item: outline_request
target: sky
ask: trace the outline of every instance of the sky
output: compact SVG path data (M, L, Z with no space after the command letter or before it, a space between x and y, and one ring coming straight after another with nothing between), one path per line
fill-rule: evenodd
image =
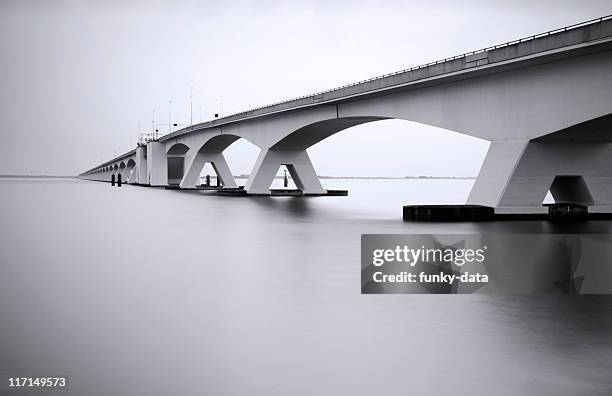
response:
M155 109L155 123L168 124L170 99L172 123L187 124L211 119L215 113L229 114L262 105L307 94L595 18L612 13L612 4L607 1L379 1L186 1L0 0L0 173L74 175L135 147L139 132L151 131ZM319 175L423 175L476 176L489 142L405 120L389 120L367 124L342 131L308 149ZM225 151L233 174L249 173L259 149L242 139ZM167 126L159 125L160 132L167 131ZM193 90L193 107L189 102Z

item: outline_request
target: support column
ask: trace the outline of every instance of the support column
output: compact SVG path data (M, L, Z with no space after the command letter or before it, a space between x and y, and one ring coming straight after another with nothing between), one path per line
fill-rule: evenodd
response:
M136 163L137 177L135 183L144 185L148 185L147 161L147 146L138 146L136 149L136 160L135 158Z
M122 172L121 173L122 182L126 184L127 184L131 173L131 167L126 166Z
M225 188L236 188L238 187L225 158L222 152L213 153L199 152L192 156L187 155L187 158L191 157L187 166L187 170L180 183L180 188L194 188L199 182L200 173L207 162L211 163L218 177Z
M146 184L150 184L152 186L167 186L168 182L167 177L167 162L164 144L157 142L149 142L147 145L147 180Z
M493 208L498 206L506 190L512 176L527 146L528 141L514 141L512 142L491 142L487 154L474 184L468 197L467 204L488 206Z
M322 186L306 150L284 150L262 149L258 157L255 165L250 175L245 188L248 193L255 194L270 194L270 187L281 165L286 165L297 187L305 194L324 194L326 191Z
M138 180L138 167L136 166L134 166L130 175L128 182L130 184L136 184Z
M556 203L573 203L590 206L590 211L609 211L612 207L612 144L604 142L565 141L529 141L525 142L492 142L477 179L470 193L467 203L495 207L497 213L544 213L548 210L542 203L549 189Z

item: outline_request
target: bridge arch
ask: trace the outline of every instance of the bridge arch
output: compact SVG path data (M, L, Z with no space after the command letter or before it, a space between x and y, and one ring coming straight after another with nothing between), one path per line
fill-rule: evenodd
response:
M135 182L135 177L137 173L136 164L136 162L134 158L129 158L126 163L125 178L124 182L128 183L132 183Z
M191 148L183 143L174 143L166 150L166 159L167 179L168 185L173 186L179 185L185 173L185 156Z
M187 169L180 183L181 188L192 188L199 184L200 174L206 163L211 164L217 177L217 181L225 188L236 188L238 187L222 152L242 137L235 134L219 134L211 137L199 146L194 148Z
M189 151L190 147L183 143L178 142L171 145L170 146L167 150L166 154L169 155L184 155Z
M118 168L118 175L123 175L126 169L126 163L123 161L121 161ZM123 181L123 176L122 179Z
M609 112L605 115L594 114L595 116L556 130L533 131L536 139L525 138L514 143L494 140L480 169L478 179L468 199L468 203L485 204L495 207L541 207L542 203L549 189L556 202L566 202L587 205L612 205L612 197L607 186L612 185L612 169L609 152L612 152L612 117ZM440 128L452 132L479 137L464 130L454 130L420 120L409 118L409 114L393 116L370 115L322 119L298 127L282 136L267 149L263 149L246 187L250 193L266 194L278 169L283 165L287 166L299 189L305 192L324 193L306 149L339 132L358 125L384 120L399 119ZM610 142L609 149L602 146L601 141ZM502 159L508 167L500 165Z
M270 149L279 150L304 150L321 141L337 133L355 126L382 120L392 119L388 117L372 116L361 116L355 117L334 118L318 121L299 128L291 132L274 144Z
M267 194L275 176L281 166L286 166L297 188L305 193L320 194L326 192L320 182L309 155L307 149L340 132L365 124L395 120L426 126L457 135L466 135L456 131L412 119L367 114L359 116L327 118L319 119L286 132L284 136L271 145L268 149L263 149L252 172L246 187L248 192L256 194ZM376 136L372 136L372 140L376 141ZM472 135L469 139L475 139ZM370 161L366 158L366 162Z

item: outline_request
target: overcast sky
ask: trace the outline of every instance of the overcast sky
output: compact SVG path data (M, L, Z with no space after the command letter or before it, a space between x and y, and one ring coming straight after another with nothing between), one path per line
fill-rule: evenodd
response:
M168 101L172 99L172 122L188 123L190 119L189 95L193 85L193 122L210 119L214 113L221 113L221 95L225 114L383 74L612 13L612 3L606 1L402 1L301 1L285 2L263 1L48 1L0 0L0 113L2 124L0 135L0 173L76 174L135 146L140 122L142 132L150 131L154 108L158 123L168 123ZM489 143L469 137L406 121L393 120L368 124L341 132L309 149L319 175L476 175ZM233 173L249 173L259 149L241 140L226 151Z

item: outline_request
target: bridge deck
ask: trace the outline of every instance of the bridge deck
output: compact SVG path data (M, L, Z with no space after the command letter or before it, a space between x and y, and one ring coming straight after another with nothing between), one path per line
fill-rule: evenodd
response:
M414 82L467 70L490 64L498 63L535 54L612 37L612 15L520 39L429 63L376 77L324 91L248 110L217 119L193 125L163 136L158 140L163 141L191 132L241 121L256 117L324 103L335 103L345 101L355 97L400 87Z

